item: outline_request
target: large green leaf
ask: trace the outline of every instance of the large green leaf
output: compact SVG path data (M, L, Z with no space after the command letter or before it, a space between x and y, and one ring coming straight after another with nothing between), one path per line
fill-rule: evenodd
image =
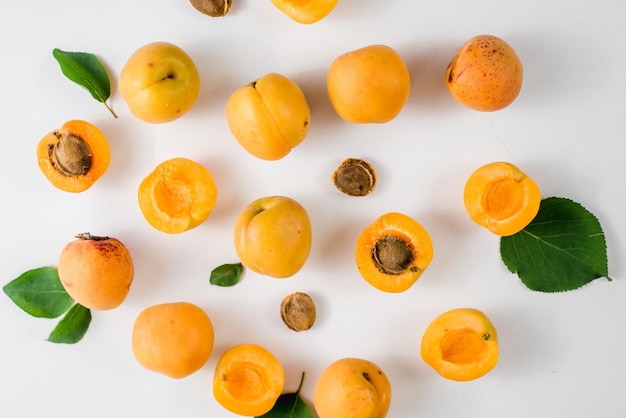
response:
M309 408L300 395L300 392L304 377L304 373L302 373L300 384L296 392L283 394L279 397L271 410L265 414L256 418L312 418L312 414Z
M509 270L517 275L529 289L544 292L558 292L576 289L600 277L606 277L609 281L605 235L597 218L580 204L569 199L557 197L552 197L542 200L538 214L528 226L514 235L501 238L500 249L502 260Z
M35 317L50 318L54 318L58 317L67 311L74 301L67 293L62 285L56 268L48 267L42 267L27 271L15 279L4 286L3 290L14 303L26 312Z
M67 78L88 90L94 99L104 104L111 113L117 118L117 116L112 109L106 102L110 96L110 80L107 71L96 56L90 53L80 52L71 52L65 51L55 48L52 54L59 64L63 73Z
M83 337L87 331L91 322L92 317L89 309L77 303L76 303L66 314L52 331L48 338L48 341L55 343L73 344L79 342Z

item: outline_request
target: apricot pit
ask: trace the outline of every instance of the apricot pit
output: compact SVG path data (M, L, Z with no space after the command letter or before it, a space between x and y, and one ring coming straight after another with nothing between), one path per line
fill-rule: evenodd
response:
M372 165L361 159L355 158L348 158L342 162L340 166L335 170L332 176L333 182L339 191L350 196L365 196L371 193L375 187L377 179L376 174Z

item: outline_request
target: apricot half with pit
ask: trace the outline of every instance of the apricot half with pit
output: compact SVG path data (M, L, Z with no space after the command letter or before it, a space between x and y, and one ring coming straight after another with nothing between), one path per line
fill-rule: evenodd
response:
M110 160L110 149L105 135L94 125L88 122L80 120L72 120L63 124L60 128L49 133L39 142L36 152L39 166L42 172L54 187L69 192L81 192L91 187L107 170Z
M67 244L62 251L58 260L58 272L61 283L68 294L78 303L87 308L95 310L109 310L117 307L122 304L130 290L134 275L133 261L129 250L117 239L104 236L95 236L88 233L78 234L76 239Z

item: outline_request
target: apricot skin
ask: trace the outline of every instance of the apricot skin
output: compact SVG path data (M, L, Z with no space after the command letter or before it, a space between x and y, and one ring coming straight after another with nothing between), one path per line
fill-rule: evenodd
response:
M88 234L80 234L77 240L72 241L65 246L58 259L58 273L63 286L69 295L78 303L89 309L98 310L108 310L118 307L126 298L133 280L134 272L133 262L129 251L118 239L107 237L94 237Z
M391 384L384 372L375 364L361 358L343 358L332 363L322 372L315 386L313 398L314 406L319 418L383 418L387 415L391 401Z
M272 3L281 11L295 21L299 23L306 24L314 23L320 20L330 13L334 9L338 2L338 0L272 0Z
M523 79L523 67L521 61L513 48L503 40L497 37L489 35L478 35L468 40L459 50L446 69L446 84L452 96L461 103L472 109L480 111L495 111L505 108L513 102L521 91Z
M176 302L154 305L143 310L135 320L132 332L132 350L137 361L147 369L175 379L183 378L197 371L206 364L212 352L214 341L214 331L212 323L207 314L199 306L186 302Z
M241 344L230 348L223 353L218 360L215 368L213 380L213 392L215 400L228 411L243 416L261 416L270 411L281 394L284 387L285 376L283 368L278 359L269 351L263 347L255 344Z
M399 114L408 98L410 91L410 75L407 67L401 56L393 49L384 45L371 45L342 54L333 61L327 73L327 90L332 106L341 118L351 123L384 123L393 119Z
M271 196L258 199L249 204L238 216L235 223L234 240L236 251L242 263L251 270L261 274L276 278L286 278L294 275L303 267L310 253L312 232L310 220L306 211L298 202L290 198L282 196Z
M482 311L472 308L456 308L441 314L431 322L423 334L420 351L423 360L443 377L454 381L470 381L483 376L489 372L496 366L499 357L497 331L489 319Z
M78 193L88 189L105 173L108 168L110 160L110 149L105 135L94 125L88 122L80 120L72 120L65 123L58 129L50 132L39 142L36 152L39 168L53 186L61 190L74 193ZM56 167L50 157L50 151L61 138L70 135L80 138L89 149L91 154L91 166L85 174L74 175L64 173Z
M285 76L275 73L270 73L235 91L229 98L226 105L226 116L229 127L233 135L242 147L252 155L263 160L277 160L282 158L303 141L308 133L311 120L311 115L308 103L304 94L297 84Z

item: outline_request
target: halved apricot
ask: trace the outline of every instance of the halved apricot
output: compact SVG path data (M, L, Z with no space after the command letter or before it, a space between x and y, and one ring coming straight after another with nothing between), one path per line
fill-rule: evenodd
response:
M155 228L163 232L174 234L183 232L196 227L206 220L214 207L217 199L217 188L211 173L201 164L186 158L179 157L162 162L140 184L138 194L139 205L146 220Z
M515 234L525 228L534 218L538 212L541 199L540 189L534 181L513 164L506 162L492 162L481 167L474 171L467 180L464 190L464 204L468 214L473 221L500 236L507 236Z
M386 292L397 293L405 291L415 283L430 263L434 253L431 239L427 231L416 221L407 215L395 212L391 212L383 215L363 230L357 239L356 248L356 262L359 272L366 281L378 289Z
M63 124L61 128L50 132L39 142L36 152L39 167L48 180L57 188L64 191L77 193L85 190L92 186L107 170L110 160L110 149L105 135L95 126L88 122L80 120L72 120Z
M284 387L284 370L278 359L269 351L263 347L255 344L240 344L225 351L220 357L216 365L213 380L213 393L217 402L230 412L244 416L258 416L263 415L272 409Z
M497 363L499 353L496 329L488 318L483 312L473 308L456 308L443 313L434 319L427 328L422 337L420 353L423 360L443 377L457 381L469 381L483 376L493 369Z

